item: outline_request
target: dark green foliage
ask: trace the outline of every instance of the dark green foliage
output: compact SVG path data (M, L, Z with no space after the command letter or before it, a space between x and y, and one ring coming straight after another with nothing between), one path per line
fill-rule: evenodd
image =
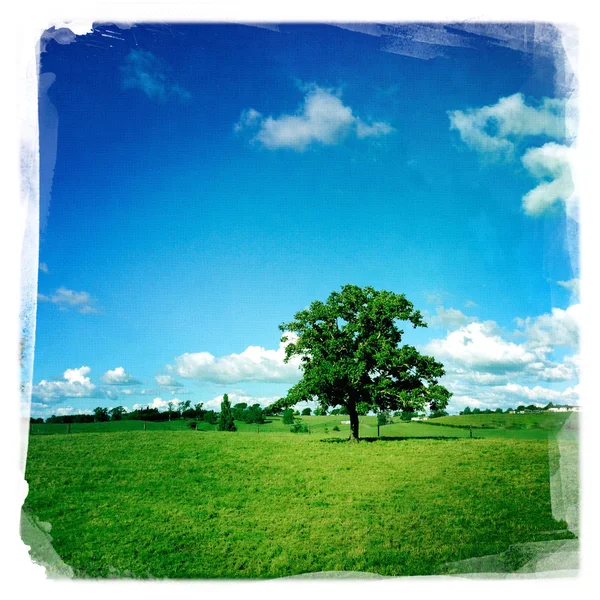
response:
M382 426L387 424L392 421L391 420L389 414L390 413L386 411L382 411L377 413L377 425Z
M284 410L282 420L284 424L290 424L294 423L294 412L292 409L288 408Z
M460 412L461 415L470 415L472 411L471 411L470 407L466 406L463 411Z
M402 421L409 421L414 417L416 413L413 411L403 411L400 413L400 417Z
M431 411L429 416L432 418L436 418L448 416L448 412L444 410L440 409L439 410Z
M110 418L110 419L115 421L122 420L123 414L126 412L124 407L120 406L112 408L109 412Z
M501 414L503 412L502 409L503 408L497 408L494 412L498 414Z
M481 414L482 410L478 408L474 408L472 411L472 414ZM467 413L465 412L465 414L469 414Z
M94 421L97 422L103 422L108 421L110 417L109 416L108 409L106 408L100 407L96 407L93 411L94 417Z
M221 405L221 409L218 421L218 429L221 431L236 431L236 427L234 423L234 418L233 413L231 408L231 404L228 398L228 394L224 394L223 399Z
M295 433L306 433L308 432L308 428L306 424L300 422L296 423L295 423L290 426L290 432Z
M371 406L366 402L359 402L356 407L357 414L360 416L366 416L369 412L371 408Z
M336 425L331 429L334 431L340 431L340 429L338 425Z
M327 408L325 407L317 407L314 412L315 416L326 416L327 414Z
M414 327L427 327L421 314L403 295L345 284L340 292L332 292L326 302L315 301L306 309L296 313L292 322L280 324L283 342L290 341L286 347L286 362L294 356L300 356L303 379L290 389L286 398L287 405L292 406L301 401L317 399L321 406L339 406L348 411L351 423L351 439L357 440L359 425L357 405L362 402L383 411L410 408L421 411L427 406L432 410L445 408L451 395L438 381L444 374L443 365L431 357L421 355L413 346L401 344L404 331L397 326L397 321L406 321ZM287 331L295 335L288 338Z
M303 409L301 413L303 417L304 416L310 416L312 411L311 412L311 408L307 407Z
M218 423L218 418L219 416L215 411L211 410L207 410L209 411L204 411L203 417L203 421L213 425Z

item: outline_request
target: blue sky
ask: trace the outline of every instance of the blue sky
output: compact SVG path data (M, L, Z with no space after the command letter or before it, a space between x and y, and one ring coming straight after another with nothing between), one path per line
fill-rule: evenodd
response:
M572 118L566 107L566 88L555 68L556 48L516 44L522 32L500 41L463 26L272 26L172 25L102 26L66 45L56 33L47 33L41 59L41 207L40 264L32 412L36 416L85 411L97 406L152 404L161 408L173 398L217 406L224 391L238 401L267 403L283 395L298 376L294 365L282 365L278 326L305 306L350 282L403 293L428 316L429 329L408 333L405 339L447 365L446 384L454 393L450 409L578 402L578 301L577 210L568 167Z

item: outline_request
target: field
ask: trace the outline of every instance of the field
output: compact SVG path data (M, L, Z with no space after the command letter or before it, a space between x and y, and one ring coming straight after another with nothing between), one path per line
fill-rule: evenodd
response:
M278 418L263 426L257 435L255 425L236 433L190 430L183 421L149 424L146 432L138 421L71 426L71 432L89 431L82 435L31 435L26 475L30 490L23 510L51 528L52 546L77 577L194 578L270 578L325 571L348 571L395 575L427 575L462 571L449 563L504 553L515 545L573 538L564 521L553 519L549 492L551 429L537 429L538 439L525 436L527 430L496 430L497 436L469 439L469 429L414 423L398 423L382 427L381 440L356 444L337 443L349 434L339 422L345 417L310 417L311 434L291 434ZM374 416L361 418L361 437L374 438L378 434ZM505 570L520 568L525 559L514 560ZM330 431L337 422L341 432Z

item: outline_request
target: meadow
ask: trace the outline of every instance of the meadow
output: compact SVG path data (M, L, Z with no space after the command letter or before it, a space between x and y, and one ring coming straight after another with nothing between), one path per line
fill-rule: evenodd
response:
M276 417L258 431L256 425L241 426L238 432L193 431L183 421L149 424L145 432L138 421L72 425L71 435L30 435L26 477L30 490L23 509L42 523L50 523L53 548L78 577L191 578L270 578L325 571L369 572L384 575L426 575L460 572L454 563L475 557L503 554L515 545L573 538L564 521L553 519L549 489L552 429L531 429L540 435L527 438L528 430L491 429L470 440L468 429L421 423L396 423L382 427L379 441L375 417L361 417L361 437L368 439L357 444L341 443L348 433L339 417L305 417L312 434L294 434ZM523 559L505 567L509 571L522 567Z

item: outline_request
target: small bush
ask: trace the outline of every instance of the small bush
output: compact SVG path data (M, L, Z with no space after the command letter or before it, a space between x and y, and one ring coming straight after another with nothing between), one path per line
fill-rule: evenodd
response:
M308 428L306 424L302 423L294 423L290 428L290 432L295 433L306 433L308 432Z
M328 427L325 427L324 429L324 433L328 434L329 432L329 431Z
M333 428L333 431L340 431L340 430L339 426L335 425Z
M192 429L194 430L197 429L197 423L194 421L190 421L189 423L188 421L188 426Z

